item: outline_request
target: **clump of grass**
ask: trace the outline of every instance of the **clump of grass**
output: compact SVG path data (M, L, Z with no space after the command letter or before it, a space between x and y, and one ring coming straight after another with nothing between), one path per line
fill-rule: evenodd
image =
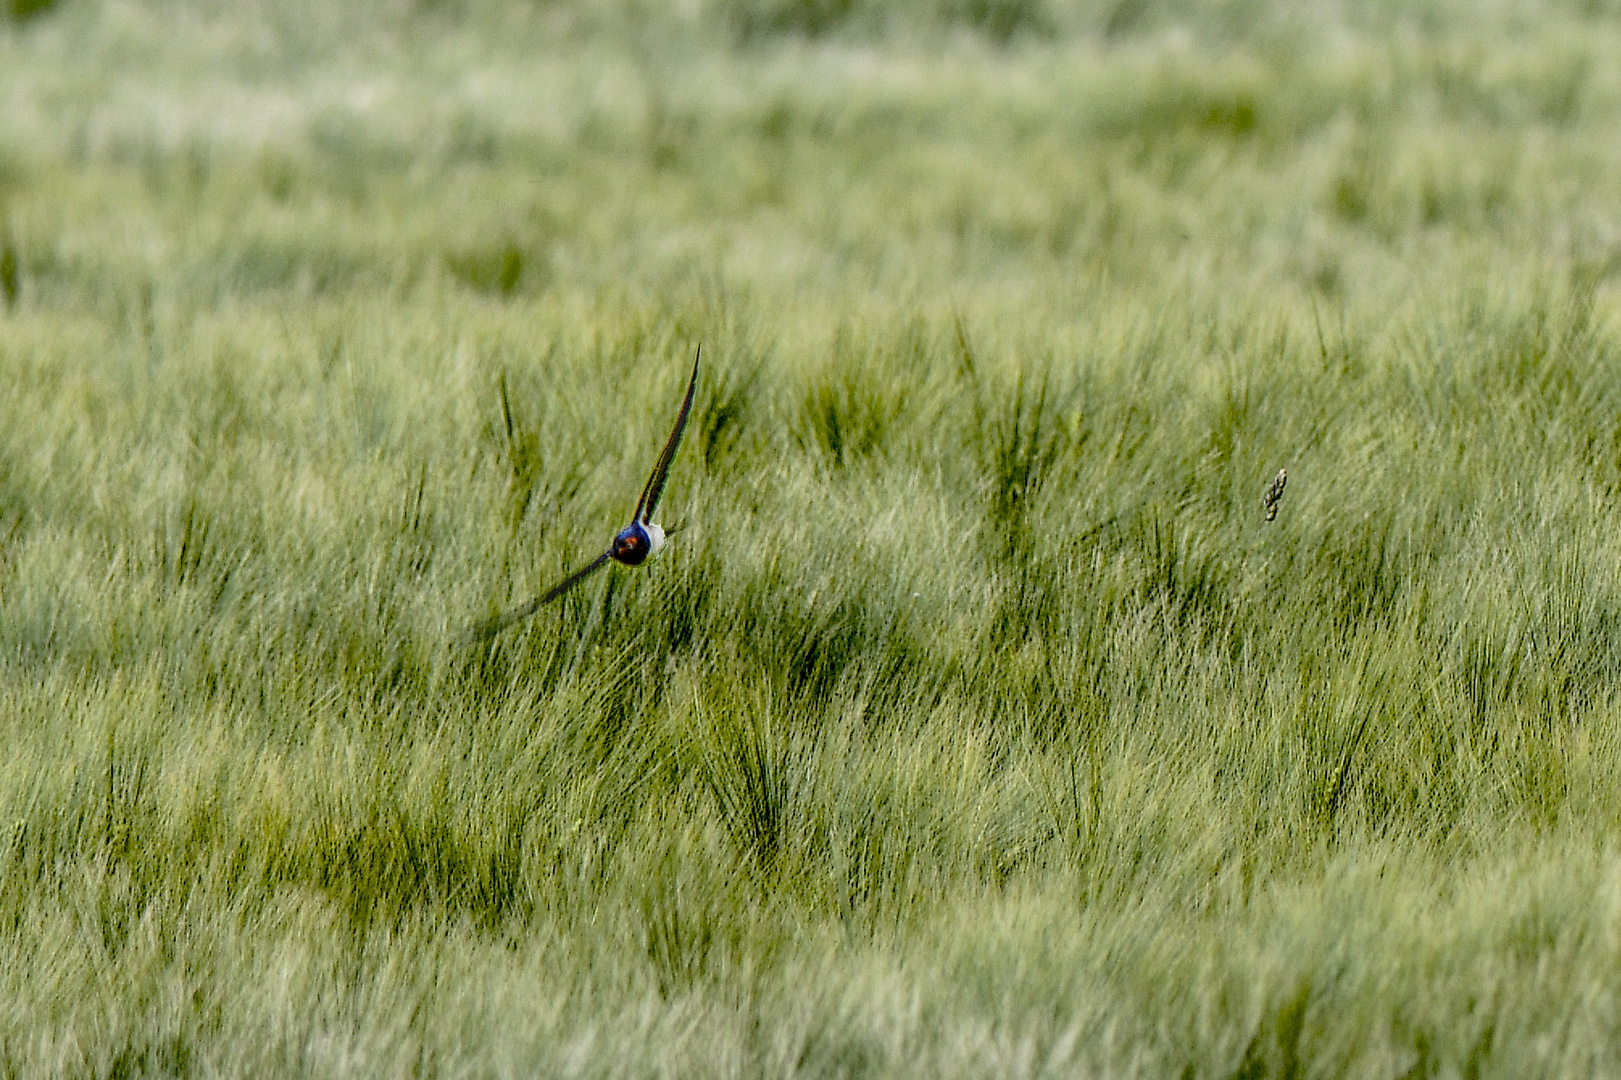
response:
M885 449L892 432L905 416L912 395L906 382L897 380L888 372L892 364L904 370L922 360L924 344L915 330L888 348L862 340L850 332L841 332L835 340L830 357L811 373L796 428L800 441L821 451L828 463L843 467L873 458Z
M15 245L8 234L0 233L0 299L3 299L5 308L9 310L16 305L19 292L19 275L17 255Z
M813 38L839 33L885 34L899 31L924 32L943 28L975 32L992 42L1004 45L1019 35L1039 35L1052 32L1052 23L1044 0L921 0L883 5L866 0L730 0L714 5L742 41L751 43L788 34Z
M769 882L779 871L789 823L789 780L781 729L774 729L772 696L763 688L744 701L728 700L716 706L696 706L691 739L698 762L698 775L713 801L726 831L742 861Z
M57 0L8 0L2 9L0 8L10 21L19 23L27 21L46 14L56 6Z
M1036 503L1042 488L1061 456L1070 449L1070 434L1060 417L1061 405L1050 393L1051 370L1042 370L1037 383L1023 364L1015 372L1011 389L993 386L990 375L981 370L960 319L955 326L959 362L972 394L974 430L970 440L979 452L987 501L987 523L996 557L1014 563L1029 554Z

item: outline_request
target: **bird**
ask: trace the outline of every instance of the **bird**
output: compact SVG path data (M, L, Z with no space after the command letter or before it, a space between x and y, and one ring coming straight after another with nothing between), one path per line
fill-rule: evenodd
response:
M664 490L670 469L689 419L698 377L702 345L697 350L691 375L679 412L669 436L645 484L629 524L617 532L607 550L544 592L512 610L475 626L469 636L475 642L488 640L510 625L528 617L550 602L560 597L611 561L630 566L639 566L656 556L676 529L666 530L652 520Z

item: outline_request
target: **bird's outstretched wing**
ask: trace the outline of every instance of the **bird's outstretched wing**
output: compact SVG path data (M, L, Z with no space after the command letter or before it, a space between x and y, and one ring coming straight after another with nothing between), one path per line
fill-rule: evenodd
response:
M701 355L701 344L695 356L694 366L680 411L667 442L652 471L637 505L633 519L644 524L649 523L661 497L672 463L688 420L695 390Z
M609 561L611 552L604 552L591 562L576 571L544 593L505 613L494 617L475 626L468 635L468 639L475 643L490 639L508 626L532 615L541 607L564 594Z

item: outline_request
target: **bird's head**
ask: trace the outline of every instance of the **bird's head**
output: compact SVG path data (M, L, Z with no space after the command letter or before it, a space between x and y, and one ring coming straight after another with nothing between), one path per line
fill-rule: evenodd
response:
M632 566L639 565L657 554L664 547L666 533L659 526L649 523L634 522L616 534L610 551L611 557L622 564Z

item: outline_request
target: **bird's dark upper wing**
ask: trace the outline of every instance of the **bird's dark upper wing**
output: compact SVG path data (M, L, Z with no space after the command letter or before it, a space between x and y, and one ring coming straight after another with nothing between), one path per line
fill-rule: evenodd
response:
M508 612L476 625L468 636L471 641L476 642L489 639L510 625L532 615L541 607L564 594L609 561L611 552L604 552L591 562L579 569L541 595Z
M611 558L611 552L605 551L591 562L573 573L556 585L537 598L537 606L541 606L559 597L571 589L586 577L606 563Z
M701 345L697 351L689 384L678 416L667 442L652 471L637 505L633 520L648 524L656 509L666 482L668 474L688 420L696 385L701 355Z

